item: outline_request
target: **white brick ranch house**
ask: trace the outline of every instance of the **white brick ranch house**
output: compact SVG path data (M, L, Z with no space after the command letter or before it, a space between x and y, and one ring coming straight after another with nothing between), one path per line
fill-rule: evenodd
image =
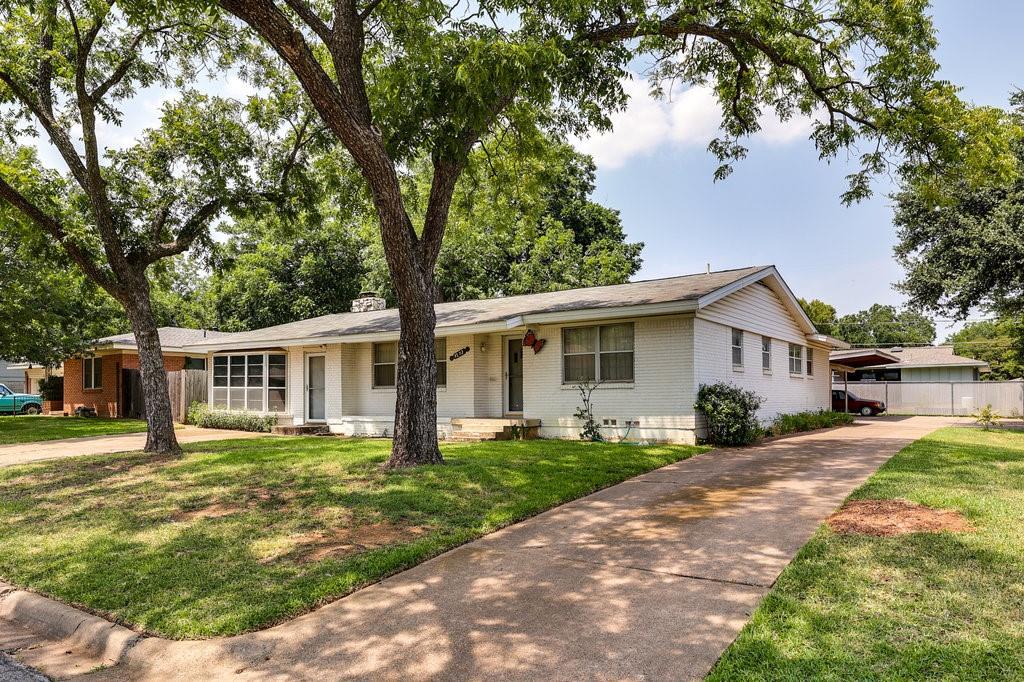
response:
M761 416L767 420L779 413L824 408L830 405L829 351L844 344L818 333L773 265L590 288L437 305L438 427L441 436L458 437L460 431L492 431L511 424L538 427L540 437L576 438L581 427L573 415L580 402L577 387L584 380L601 382L594 392L595 416L608 437L692 443L701 431L693 405L700 384L726 381L754 390L766 399ZM190 346L190 352L206 352L209 375L209 401L212 408L277 414L279 425L324 425L332 432L350 435L389 435L393 428L399 319L396 309L383 309L382 299L366 298L353 303L354 312L335 314L248 332L222 335Z

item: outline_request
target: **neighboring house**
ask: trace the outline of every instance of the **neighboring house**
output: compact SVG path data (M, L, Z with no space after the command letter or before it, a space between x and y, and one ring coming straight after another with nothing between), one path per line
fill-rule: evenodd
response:
M32 363L23 362L9 365L9 369L15 369L21 372L26 392L32 394L38 394L40 381L51 376L63 376L63 365L55 367L48 367Z
M979 375L990 371L989 363L953 354L953 346L931 346L909 347L883 349L857 349L836 351L831 354L830 361L839 364L850 364L859 368L849 373L848 380L852 382L887 381L894 382L970 382L979 380ZM866 366L857 360L868 358L870 363Z
M606 436L693 443L701 427L693 406L699 384L726 381L751 389L766 398L760 416L767 420L779 413L830 407L829 350L846 345L817 332L774 266L765 266L558 292L437 304L437 427L444 437L459 431L486 431L509 424L538 427L541 437L576 438L581 428L573 413L580 405L579 385L586 380L601 382L592 395L596 416ZM205 354L209 371L209 401L213 409L277 414L280 424L325 426L335 433L381 435L393 433L399 321L397 309L384 309L384 300L369 295L354 302L352 311L246 332L179 341L180 353ZM66 364L66 385L74 384L71 374L81 369ZM116 399L116 393L103 394L104 403Z
M26 391L24 371L20 367L19 363L11 363L5 360L0 359L0 384L4 384L13 392L17 393Z
M83 357L68 358L64 364L64 410L69 413L80 407L94 408L100 416L143 417L141 388L138 372L138 354L134 335L129 333L99 339ZM163 327L158 330L164 358L164 366L167 371L177 371L183 369L206 369L206 353L189 352L184 345L224 336L220 332L170 327Z

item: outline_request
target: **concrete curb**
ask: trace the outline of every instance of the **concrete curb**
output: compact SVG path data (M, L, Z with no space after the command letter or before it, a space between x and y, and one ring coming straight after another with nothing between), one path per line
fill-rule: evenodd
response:
M143 635L96 616L34 593L18 589L8 584L0 582L0 620L8 620L48 639L60 641L63 646L89 656L98 658L108 665L117 663L122 657Z

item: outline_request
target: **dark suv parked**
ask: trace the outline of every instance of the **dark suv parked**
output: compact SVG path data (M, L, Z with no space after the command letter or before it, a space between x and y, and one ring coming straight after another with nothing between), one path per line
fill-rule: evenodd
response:
M840 412L848 410L852 413L858 413L865 416L874 416L886 411L886 407L885 403L880 401L860 399L851 392L849 394L848 408L846 400L846 392L843 390L832 390L832 410Z

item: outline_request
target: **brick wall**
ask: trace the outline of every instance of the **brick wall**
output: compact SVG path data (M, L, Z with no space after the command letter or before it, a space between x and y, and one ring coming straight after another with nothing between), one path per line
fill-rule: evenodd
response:
M118 416L120 412L118 400L122 392L120 384L122 369L138 369L138 355L133 353L102 355L102 388L84 390L83 371L83 362L79 357L66 360L64 364L64 412L71 413L79 406L94 408L100 416ZM164 366L167 371L178 371L184 368L185 357L164 357Z

